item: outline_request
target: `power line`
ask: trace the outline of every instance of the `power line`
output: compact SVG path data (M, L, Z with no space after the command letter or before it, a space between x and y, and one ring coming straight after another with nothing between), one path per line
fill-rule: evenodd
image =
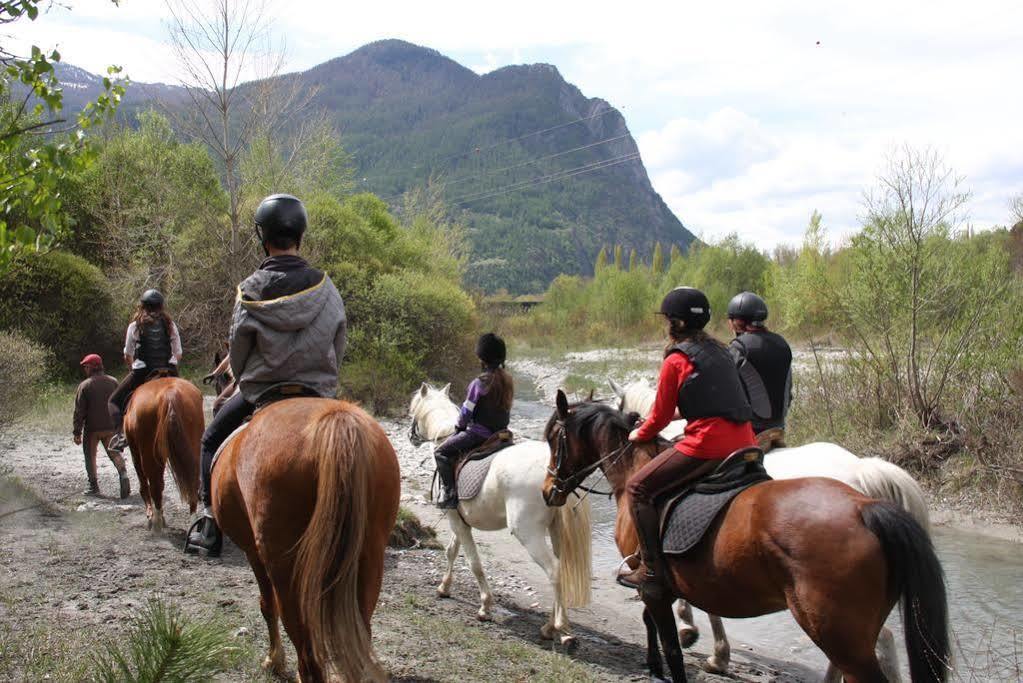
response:
M465 176L434 185L432 189L438 190L470 180L483 178L555 158L594 147L621 140L630 137L629 132L621 135L580 146L567 150L539 157L512 165L492 170L479 174ZM402 196L404 192L382 198L385 203Z
M503 195L518 190L541 185L590 172L634 160L640 157L640 152L634 152L622 156L590 163L572 169L568 169L525 181L521 181L495 190L466 196L452 201L452 204L459 205Z

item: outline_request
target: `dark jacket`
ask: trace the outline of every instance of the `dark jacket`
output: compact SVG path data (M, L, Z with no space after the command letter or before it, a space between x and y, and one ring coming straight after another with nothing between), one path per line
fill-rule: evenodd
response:
M683 341L672 346L666 351L665 356L675 353L684 353L696 369L684 381L678 392L678 407L680 415L690 421L701 418L722 417L737 422L747 422L752 418L752 412L733 361L727 350L713 339Z
M733 339L729 346L737 365L744 361L753 367L758 375L767 393L771 409L771 415L766 417L754 417L753 422L754 431L758 433L767 429L777 427L784 427L786 416L791 399L791 373L792 353L790 347L782 336L766 330L751 332L745 332Z
M118 386L118 380L106 374L96 374L89 377L79 384L75 398L73 420L73 432L74 436L91 433L109 432L113 430L114 426L109 413L108 404L111 395Z
M260 268L239 285L234 311L230 343L230 364L242 395L250 402L256 402L265 391L280 383L296 383L305 385L323 397L334 397L337 391L338 369L346 347L347 323L342 299L329 276L309 266L305 260L295 256L277 256L264 261Z

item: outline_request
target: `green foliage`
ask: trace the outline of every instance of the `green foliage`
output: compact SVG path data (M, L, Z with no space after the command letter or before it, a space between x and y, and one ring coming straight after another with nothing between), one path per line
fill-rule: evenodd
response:
M208 681L229 668L240 653L229 632L220 624L208 621L198 621L184 616L176 606L166 604L159 600L150 600L139 616L132 620L122 643L112 639L107 641L103 651L95 657L93 678L104 683L131 681L138 683L189 683L193 681Z
M831 253L820 213L814 211L805 233L802 246L791 263L778 262L771 272L770 290L776 303L772 307L771 316L773 324L783 323L787 329L800 331L804 336L833 329L842 322L840 299L834 295L842 272L838 258Z
M0 275L0 329L17 331L51 350L59 371L70 377L76 376L80 359L88 353L99 353L112 368L113 361L120 358L119 327L115 321L114 306L109 283L100 270L83 259L66 252L54 251L45 253L22 253L7 271Z
M615 269L621 270L623 265L623 251L622 246L619 244L614 246L614 265Z
M598 273L602 270L607 266L607 255L605 247L601 247L599 251L595 262L594 269L594 273Z
M274 193L309 194L329 194L339 199L351 193L355 187L351 156L342 148L338 131L326 121L317 121L304 125L295 135L288 137L264 133L253 139L241 161L240 172L247 193L264 197Z
M638 263L637 254L636 250L634 248L630 250L629 263L629 272L634 271L637 267Z
M12 425L22 417L32 407L35 397L35 390L44 378L48 357L46 349L22 335L13 331L0 330L0 347L3 351L0 355L0 438L3 438Z
M664 257L662 247L660 242L656 242L653 253L651 269L655 275L660 275L664 269Z
M60 186L71 175L88 167L92 159L86 132L109 118L117 107L124 92L124 85L115 77L121 69L111 66L102 81L103 87L101 94L73 117L74 125L67 125L68 117L63 115L63 92L53 66L62 59L56 50L47 53L33 44L29 55L20 58L0 49L0 186L4 190L0 195L0 272L8 268L19 252L45 250L68 236L73 225L62 204ZM39 14L39 0L4 0L0 5L0 25L9 24L23 18L35 21Z

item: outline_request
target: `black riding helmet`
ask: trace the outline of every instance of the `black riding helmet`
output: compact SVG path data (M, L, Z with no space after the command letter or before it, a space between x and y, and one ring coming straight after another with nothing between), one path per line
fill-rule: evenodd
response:
M147 309L153 309L161 307L164 303L165 300L163 295L156 289L148 289L140 296L140 304Z
M257 236L261 244L269 242L273 244L292 239L296 245L300 245L302 237L307 228L308 220L307 214L304 206L298 198L287 194L275 194L267 197L261 202L255 213L254 221Z
M752 323L757 323L765 321L768 316L768 311L766 303L762 298L751 292L746 291L739 294L732 298L728 305L727 312L728 319L740 319Z
M710 321L710 304L705 294L696 288L682 286L671 290L663 299L659 313L670 319L677 319L683 321L687 329L701 329Z
M493 333L487 333L480 336L477 342L475 352L477 357L485 364L489 367L494 367L502 365L506 359L506 346L504 341L500 337Z

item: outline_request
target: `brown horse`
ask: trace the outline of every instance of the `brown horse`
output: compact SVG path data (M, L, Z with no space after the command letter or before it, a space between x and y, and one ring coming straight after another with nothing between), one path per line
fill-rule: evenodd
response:
M246 554L259 586L261 610L268 627L271 647L263 666L284 677L286 665L278 624L279 617L295 647L301 681L320 682L335 674L348 681L384 678L370 645L370 623L381 588L385 547L397 515L400 493L400 473L396 455L382 428L360 408L347 402L318 398L293 398L272 404L256 413L249 426L227 443L214 468L211 481L214 516L223 530Z
M945 681L950 668L946 597L942 570L927 534L910 515L894 505L867 498L841 482L820 477L762 482L737 495L696 547L682 556L666 556L666 566L676 594L707 612L731 618L753 617L787 609L848 683L887 680L875 654L875 642L888 615L900 597L912 681ZM544 433L552 451L543 495L549 505L561 505L588 474L602 468L619 504L615 540L623 556L634 554L639 542L630 516L626 484L632 474L656 453L657 444L631 444L626 438L639 417L602 404L583 403L570 406L563 392L557 392L557 408ZM686 680L669 594L660 600L644 598L650 675L662 679L658 635L674 682Z
M204 425L202 396L198 388L186 380L173 377L152 379L136 389L127 407L124 423L125 434L139 481L140 494L145 504L149 530L159 533L164 527L163 503L164 469L169 464L183 502L187 504L191 513L195 512L198 500L199 451Z

